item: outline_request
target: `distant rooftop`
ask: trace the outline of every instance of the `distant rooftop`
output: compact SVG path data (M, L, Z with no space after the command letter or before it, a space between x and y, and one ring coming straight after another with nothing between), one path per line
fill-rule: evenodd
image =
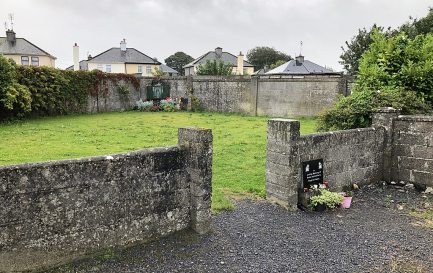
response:
M339 72L335 72L310 61L304 59L304 56L298 56L295 60L291 60L265 73L266 75L271 74L340 74Z
M151 64L160 65L161 63L139 51L134 48L126 48L126 51L122 51L120 47L114 47L109 49L94 57L87 62L106 63L122 63L145 64Z
M214 51L210 51L191 62L183 67L184 68L192 67L192 66L206 63L206 61L220 60L224 62L225 63L229 63L233 65L233 66L237 66L237 56L234 55L228 52L224 52L223 53L222 48L216 48L216 50ZM244 67L252 67L254 66L250 63L244 60Z
M55 59L55 57L35 45L24 38L15 38L15 32L8 30L6 34L12 34L13 42L8 41L8 37L0 37L0 54L11 55L28 55L47 56Z

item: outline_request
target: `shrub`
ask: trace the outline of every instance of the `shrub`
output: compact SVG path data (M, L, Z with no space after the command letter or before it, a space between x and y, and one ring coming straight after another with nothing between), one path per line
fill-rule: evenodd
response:
M16 81L16 68L13 62L4 58L0 54L0 120L14 115L19 116L23 115L31 110L31 104L32 100L30 92L27 87L20 84Z
M153 105L153 101L142 101L140 98L140 100L136 102L136 108L140 111L150 111L150 109Z
M310 205L314 207L320 204L325 205L329 208L331 208L331 209L336 207L342 203L344 198L343 196L335 192L332 192L326 189L321 189L319 195L312 196L310 199Z
M0 55L0 121L8 118L19 117L23 117L27 115L38 115L40 116L62 114L78 112L85 112L89 96L106 96L108 93L108 84L111 83L118 87L119 94L126 98L129 91L127 84L131 84L135 89L139 89L139 81L134 75L122 74L110 74L99 71L63 71L58 69L45 67L21 66L16 65L13 61L7 59Z
M401 109L402 114L409 114L428 113L430 109L429 105L424 102L422 98L412 91L405 91L401 89L382 89L382 91L377 91L367 90L354 93L347 97L341 97L340 99L334 107L321 113L318 118L318 130L322 131L335 130L342 130L367 127L371 125L372 121L372 115L375 109L382 107L389 106L393 107L397 109Z
M160 105L163 110L167 112L172 112L178 110L178 108L174 101L170 98L168 97L167 99L161 100Z
M226 63L220 60L216 60L210 61L212 60L207 60L205 64L200 64L197 69L197 75L213 75L228 76L233 74L233 65L230 63Z
M371 118L373 110L379 107L389 106L401 109L403 114L429 113L433 106L433 35L419 35L410 40L404 33L389 37L377 31L372 34L373 42L368 49L362 56L360 63L359 72L352 95L341 98L335 106L321 114L319 118L319 130L347 129L371 126Z

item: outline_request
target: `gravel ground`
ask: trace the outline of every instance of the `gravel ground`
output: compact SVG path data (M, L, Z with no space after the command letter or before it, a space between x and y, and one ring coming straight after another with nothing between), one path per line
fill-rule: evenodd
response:
M212 233L204 236L199 236L190 231L182 232L152 243L109 253L102 257L93 258L74 263L52 272L433 272L433 230L414 224L418 219L408 215L409 211L428 202L432 203L433 195L426 196L408 188L382 187L370 186L362 189L355 193L352 209L320 213L312 212L288 212L278 206L262 201L238 201L236 210L215 215L213 221Z

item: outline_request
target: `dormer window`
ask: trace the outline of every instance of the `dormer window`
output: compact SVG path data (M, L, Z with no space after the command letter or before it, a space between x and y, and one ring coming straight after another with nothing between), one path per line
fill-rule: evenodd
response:
M27 56L21 56L21 65L29 66L27 65L29 65L29 57Z
M31 65L34 66L39 66L39 57L31 57Z

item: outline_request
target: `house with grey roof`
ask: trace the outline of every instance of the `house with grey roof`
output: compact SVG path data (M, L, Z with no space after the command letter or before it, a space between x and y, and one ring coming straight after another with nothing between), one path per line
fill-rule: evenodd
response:
M98 70L109 73L120 73L133 74L145 76L152 76L153 71L160 68L161 63L138 50L134 48L128 48L126 45L126 40L124 39L120 42L120 47L113 47L93 57L90 57L86 60L78 61L79 49L78 45L74 44L74 65L67 68L67 70Z
M16 64L20 65L43 66L54 67L56 58L52 55L47 52L24 38L17 38L16 33L12 30L7 29L6 33L6 37L0 37L0 54L7 58L12 59Z
M304 59L304 56L300 55L293 60L291 60L265 73L266 75L273 74L280 74L297 75L320 74L324 75L326 74L330 75L331 74L342 74L339 72L335 72L310 61Z
M204 64L208 61L220 61L231 64L233 67L233 74L238 75L252 75L254 72L254 66L247 61L245 61L242 52L237 56L228 52L223 52L221 47L217 47L214 51L210 51L201 56L183 67L185 72L185 76L191 75L195 75L199 66Z
M170 76L178 76L179 74L179 72L168 66L164 64L161 64L160 67L161 71Z

